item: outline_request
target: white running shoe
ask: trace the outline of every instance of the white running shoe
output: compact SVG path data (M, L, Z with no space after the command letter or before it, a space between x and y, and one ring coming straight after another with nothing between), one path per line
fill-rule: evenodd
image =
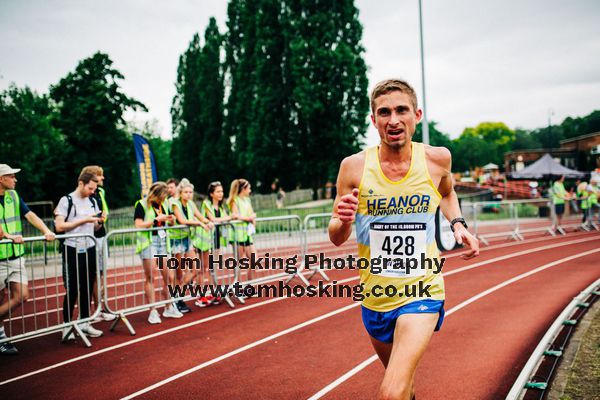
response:
M64 327L62 331L62 341L65 342L71 340L75 340L75 336L73 332L72 331L69 335L69 330L70 332L72 328L70 327ZM68 333L68 337L67 335Z
M152 309L150 313L148 318L148 322L151 324L159 324L162 322L159 314L157 310L156 309Z
M89 323L85 323L80 326L82 332L88 336L93 337L99 337L103 335L103 332L95 328Z
M105 321L113 321L115 320L117 316L114 314L106 312L101 312L100 317Z
M183 314L172 304L165 308L165 310L162 315L166 318L179 318L183 317Z

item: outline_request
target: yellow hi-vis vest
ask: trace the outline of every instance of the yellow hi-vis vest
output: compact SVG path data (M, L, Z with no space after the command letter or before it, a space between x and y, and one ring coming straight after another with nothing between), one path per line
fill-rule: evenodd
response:
M151 243L152 231L145 232L136 232L136 253L141 253L145 249L149 247ZM153 207L149 206L146 199L143 199L136 202L135 206L136 208L138 203L141 204L145 212L145 216L144 221L152 221L156 218L156 214ZM169 230L165 229L167 233L166 242L167 252L170 253L170 249ZM161 205L168 215L168 210L167 206L165 202Z
M16 191L12 190L6 190L4 196L4 206L0 205L0 222L4 231L5 232L14 235L22 235L22 225L21 221L19 197ZM4 244L0 245L0 259L4 259L20 257L24 254L24 246L21 244Z

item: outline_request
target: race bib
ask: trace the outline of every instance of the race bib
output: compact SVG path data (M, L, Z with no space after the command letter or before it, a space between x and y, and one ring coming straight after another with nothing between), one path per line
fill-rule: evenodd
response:
M162 239L166 238L167 234L165 230L158 230L158 236Z
M256 230L254 224L250 223L247 228L248 235L251 236L255 234Z
M370 244L371 260L376 259L381 259L379 265L371 264L371 273L381 276L395 278L416 277L425 275L426 271L421 264L423 259L426 255L426 223L371 223L369 232L370 238Z

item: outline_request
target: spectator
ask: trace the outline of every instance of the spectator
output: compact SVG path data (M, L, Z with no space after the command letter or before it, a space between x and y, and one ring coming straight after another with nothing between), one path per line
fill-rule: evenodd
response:
M7 292L0 304L0 321L4 320L8 313L28 299L28 278L23 257L25 251L23 246L22 223L23 216L31 224L43 233L47 241L55 240L55 236L39 217L29 209L27 205L15 190L17 180L15 175L21 169L14 169L6 164L0 164L0 240L5 239L11 240L13 244L0 244L0 294L7 288ZM0 355L18 355L18 350L11 342L6 342L0 345ZM0 339L7 338L2 321L0 322Z
M192 241L195 236L194 232L198 230L208 231L209 227L204 222L210 223L200 213L193 200L194 191L194 187L187 178L183 178L178 186L178 199L173 201L171 205L178 224L192 227L189 229L183 229L171 230L171 238L172 252L178 261L179 269L182 270L182 278L178 279L178 283L183 286L191 282L196 274L190 269L183 271L181 263L182 256L189 258L197 257L192 245ZM191 311L182 299L175 304L180 312L186 313ZM205 265L207 265L208 259Z
M285 192L282 187L279 187L279 189L276 196L276 204L278 209L279 209L283 208L284 204L284 200L286 195Z
M208 219L212 223L222 223L229 222L231 218L228 213L224 201L224 192L223 187L220 182L216 181L209 184L208 189L208 198L203 201L201 208L202 215ZM221 253L221 248L226 248L229 236L228 232L233 232L226 227L217 225L213 230L211 248L213 255L217 258ZM195 303L198 307L205 307L212 304L220 304L222 299L219 297L214 297L211 295L199 298Z
M85 172L93 174L98 182L98 186L97 189L92 196L102 213L104 220L100 228L94 232L96 239L96 250L98 254L98 267L100 274L100 280L98 285L94 285L93 296L95 307L101 307L100 297L98 295L98 291L102 292L102 288L104 269L104 263L103 250L107 233L107 219L109 211L106 200L105 191L103 186L105 177L104 178L103 168L96 165L84 167L81 172ZM95 322L103 321L110 321L115 320L116 316L103 309Z
M232 218L241 221L235 225L235 238L238 248L238 258L250 258L255 251L253 238L255 231L255 226L256 214L253 209L250 198L251 188L249 181L242 179L236 179L231 184L229 197L227 200L227 204L231 211ZM251 271L248 269L248 279L251 279Z
M169 212L169 207L166 202L168 191L166 183L158 181L152 185L146 198L138 201L135 206L134 217L135 227L140 229L157 228L164 228L150 231L138 232L136 236L136 253L140 254L144 271L145 279L144 288L147 300L149 304L155 303L154 282L154 271L158 268L156 256L161 255L167 256L170 252L170 243L166 227L174 224L174 217ZM161 271L164 282L163 289L165 300L170 298L168 285L175 283L175 272L164 265ZM176 308L173 302L165 304L164 318L180 318L184 315ZM157 310L152 305L148 319L149 324L158 324L162 322Z
M72 320L75 304L79 304L79 318L84 319L90 317L90 300L96 280L97 257L95 239L86 237L66 238L62 253L63 275L63 281L66 291L63 303L63 316L65 323ZM55 210L55 226L57 231L72 234L84 234L93 236L95 231L100 229L104 221L100 207L93 198L98 182L94 174L84 172L79 175L77 188L71 193L61 198ZM88 321L81 325L82 332L91 337L98 337L102 335L102 331L94 328ZM67 327L63 331L63 341L74 339L71 328Z
M555 181L552 187L553 201L556 216L556 220L553 225L552 229L555 230L564 235L565 233L564 229L561 227L562 217L564 213L565 205L565 201L569 199L569 196L564 187L564 182L565 178L563 174L557 181Z

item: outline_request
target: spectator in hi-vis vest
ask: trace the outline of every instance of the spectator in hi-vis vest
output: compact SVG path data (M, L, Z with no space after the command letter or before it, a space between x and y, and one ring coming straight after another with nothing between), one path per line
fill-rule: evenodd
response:
M13 242L9 244L0 244L0 294L5 293L0 303L0 321L4 319L14 308L26 301L29 295L28 288L28 278L23 257L25 252L22 233L22 217L43 233L47 241L55 240L55 235L34 212L29 209L27 205L15 190L17 181L16 174L21 170L12 168L6 164L0 164L0 239L7 239ZM10 342L0 343L0 355L13 355L18 354L17 348ZM2 322L0 322L0 340L6 338L4 326Z

